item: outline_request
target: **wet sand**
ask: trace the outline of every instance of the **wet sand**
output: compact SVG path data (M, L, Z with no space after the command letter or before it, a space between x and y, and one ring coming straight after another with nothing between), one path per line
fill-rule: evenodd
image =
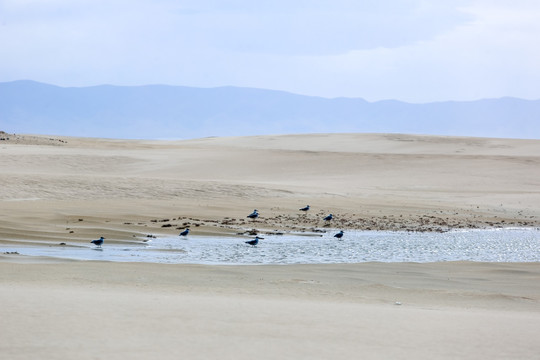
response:
M540 226L540 141L367 134L336 134L203 139L171 142L16 136L0 141L0 243L16 244L20 242L83 244L103 235L112 243L142 241L148 236L174 235L189 225L194 235L326 230L330 228L420 231L445 231L452 228ZM213 266L86 262L24 257L16 254L0 254L0 356L10 359L89 359L204 358L265 359L286 358L447 359L536 359L540 350L536 336L540 325L540 268L538 263L382 263L288 266ZM253 222L245 217L256 207L262 216ZM336 217L328 225L321 218L330 212ZM297 210L308 204L313 208L306 214Z

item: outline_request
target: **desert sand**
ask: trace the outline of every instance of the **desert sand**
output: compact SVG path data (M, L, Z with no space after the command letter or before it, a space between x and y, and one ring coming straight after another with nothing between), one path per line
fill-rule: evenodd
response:
M540 141L386 134L330 134L218 138L178 141L118 140L3 134L0 143L0 244L81 244L102 235L110 242L142 241L146 236L171 235L188 226L196 234L231 234L325 230L329 228L419 231L446 231L453 228L540 227ZM0 356L7 359L86 359L207 358L234 359L261 358L474 359L536 359L540 351L537 333L540 328L540 263L378 263L288 266L209 266L89 262L27 257L14 254L0 254ZM251 222L245 217L256 207L262 216ZM336 220L328 226L321 218L331 212ZM297 210L308 203L312 209L305 215Z
M0 142L0 195L3 211L0 221L0 240L83 241L101 234L111 240L122 240L146 234L176 234L178 229L190 226L198 233L237 233L247 230L268 231L307 230L327 227L322 218L330 212L336 216L331 226L335 228L434 231L462 228L511 226L539 226L540 217L540 141L526 140L440 137L391 134L315 134L308 135L270 136L235 138L210 138L182 141L149 141L20 136L14 136ZM254 222L245 218L256 207L262 216ZM302 216L298 209L310 204L312 210Z

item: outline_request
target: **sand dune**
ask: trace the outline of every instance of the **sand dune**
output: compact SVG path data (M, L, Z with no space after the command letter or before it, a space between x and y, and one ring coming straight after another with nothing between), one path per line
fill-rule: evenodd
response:
M374 359L480 359L536 359L540 350L536 336L540 323L540 264L469 263L401 264L372 263L340 265L272 266L211 266L81 262L0 254L0 357L8 359L144 359L148 358L321 359L357 358ZM27 241L52 244L63 242L77 244L102 235L112 242L132 241L148 235L177 234L177 228L191 227L195 234L226 234L251 231L326 229L321 217L331 211L337 217L331 228L443 231L454 228L517 226L540 226L540 141L373 134L321 134L235 138L212 138L184 141L139 141L11 135L8 140L0 140L0 244ZM257 207L262 218L247 222L246 215ZM298 209L308 204L313 208L308 214L299 214Z
M259 230L306 229L323 226L320 217L329 212L336 214L336 226L342 228L439 231L459 227L536 226L540 223L540 141L528 140L438 137L390 134L316 134L308 135L268 136L237 138L212 138L184 141L142 141L26 136L12 137L10 141L2 141L0 164L2 168L0 195L4 212L0 225L4 230L0 236L4 240L19 238L36 229L51 237L74 241L101 233L120 238L152 232L174 233L184 223L196 224L201 232L210 233L236 232L254 227ZM261 219L255 223L245 223L245 217L254 207L261 211ZM308 204L312 205L312 211L300 220L297 209ZM171 219L171 229L161 228L162 224L151 220Z

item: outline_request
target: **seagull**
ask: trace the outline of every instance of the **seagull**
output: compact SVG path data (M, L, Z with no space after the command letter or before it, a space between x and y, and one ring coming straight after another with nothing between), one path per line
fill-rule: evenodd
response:
M333 219L333 215L331 214L330 214L323 219L323 220L328 221L332 220Z
M187 228L178 235L180 236L187 236L189 233L190 229L188 228Z
M246 217L253 219L254 219L258 218L259 214L257 209L254 209L254 210L251 214Z
M344 233L342 230L340 232L335 234L334 237L339 238L337 239L341 239L343 237Z
M101 246L104 242L105 238L104 237L100 237L100 239L93 240L90 242L96 245L101 248Z
M260 239L264 239L262 238L261 238L257 236L256 236L254 240L246 241L244 242L250 245L255 246L257 245Z
M299 209L301 211L307 211L311 208L310 207L308 204L307 206Z

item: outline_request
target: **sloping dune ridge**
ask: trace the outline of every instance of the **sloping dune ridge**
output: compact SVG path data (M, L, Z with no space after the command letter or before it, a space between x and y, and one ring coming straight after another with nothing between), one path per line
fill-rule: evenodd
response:
M445 231L456 228L540 227L540 140L499 139L388 134L317 134L216 138L176 141L123 140L6 134L0 135L0 244L86 244L97 236L105 236L108 242L121 243L147 236L178 235L178 228L190 227L194 234L216 235L258 232L326 230L322 216L332 212L336 218L331 228L416 231ZM0 357L8 359L145 359L149 358L172 359L279 359L537 359L540 349L537 333L540 326L540 263L375 263L271 266L218 266L72 261L4 253L0 255ZM262 216L254 221L245 217L256 207ZM306 215L297 211L308 204L312 207Z
M537 226L540 222L540 141L528 140L442 137L389 134L315 134L229 138L210 138L182 141L152 141L16 136L2 142L0 199L5 212L1 221L2 239L85 239L99 232L117 240L137 234L155 231L173 233L184 224L197 225L200 233L232 233L247 227L262 230L308 229L323 226L320 220L327 212L336 215L335 227L365 229L441 231L453 228L512 226ZM262 215L257 222L246 223L245 218L256 207ZM313 208L304 218L298 218L298 209L308 204ZM170 228L160 227L169 222Z

